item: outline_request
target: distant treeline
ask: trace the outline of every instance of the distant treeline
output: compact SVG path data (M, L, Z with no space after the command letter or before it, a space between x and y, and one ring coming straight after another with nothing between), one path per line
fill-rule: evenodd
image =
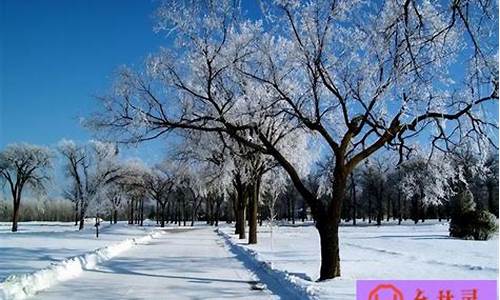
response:
M38 199L32 198L20 203L22 213L19 217L19 221L74 221L74 204L69 200L62 198L50 198ZM0 222L12 222L12 213L13 205L11 199L0 198Z

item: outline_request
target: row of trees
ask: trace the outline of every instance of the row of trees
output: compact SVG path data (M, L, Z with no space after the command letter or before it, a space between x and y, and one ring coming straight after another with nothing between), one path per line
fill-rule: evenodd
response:
M448 154L467 141L480 153L496 145L489 132L499 128L488 112L498 101L497 43L494 39L498 15L493 1L452 0L445 3L413 0L359 1L318 0L310 1L262 1L260 15L246 16L237 0L205 1L172 0L161 5L157 12L157 30L167 32L175 41L172 46L149 56L143 69L122 68L118 73L116 83L109 94L102 96L100 109L86 124L103 139L135 143L158 138L175 131L184 141L176 159L195 174L204 174L201 181L183 180L174 184L185 193L193 183L191 214L196 216L198 199L213 195L207 207L217 206L218 199L230 199L236 221L235 230L244 239L247 219L249 243L256 243L259 203L264 200L272 208L290 181L309 208L320 236L321 258L320 281L340 276L339 226L356 170L379 155L383 149L396 151L401 168L410 165L408 173L415 175L402 177L401 191L419 201L426 199L437 204L457 193L452 186L466 187L464 170L450 167ZM90 201L100 201L103 187L125 181L136 193L144 176L128 176L112 162L117 152L101 143L67 161L69 173L74 180L70 193L79 205L79 215L85 215ZM404 161L428 153L435 163L435 168L426 168L426 163ZM161 209L166 202L158 199L168 194L163 186L161 196L151 194ZM137 198L133 212L144 211L144 198ZM310 179L318 162L322 167L315 181ZM435 186L431 190L418 179L423 178ZM170 170L159 169L168 179ZM185 203L175 201L177 210ZM385 192L379 189L378 194L381 200ZM358 193L352 184L352 196ZM375 182L365 185L381 186Z
M320 236L322 260L319 279L329 279L340 275L338 227L351 173L364 161L385 149L395 150L401 163L417 150L424 140L430 153L448 152L467 139L483 151L487 144L495 144L489 135L491 128L498 129L493 117L487 115L488 107L495 107L498 99L497 37L497 10L493 1L454 1L437 2L412 0L360 1L317 0L313 1L262 1L260 14L247 16L238 1L172 1L159 6L156 30L168 32L176 43L149 56L143 69L122 68L111 92L102 97L102 107L88 125L110 139L134 143L157 138L174 131L195 142L200 134L211 137L211 154L202 156L225 168L236 193L236 229L240 234L248 202L249 240L255 242L256 215L259 192L266 174L286 174L309 207ZM308 184L310 163L320 159L327 169L319 190Z
M456 151L445 157L430 160L426 157L415 157L394 168L395 164L387 157L370 160L352 173L350 177L346 204L342 211L342 217L347 221L351 220L356 225L356 218L362 218L380 225L384 219L396 219L401 220L412 219L415 223L428 218L447 219L451 217L456 199L456 195L466 190L471 192L476 208L486 210L498 217L498 157L495 152L483 158L467 149L463 148Z
M65 222L74 221L74 206L72 202L62 197L58 197L50 198L43 196L41 197L24 197L19 209L20 211L18 219L20 222L27 221L56 221ZM0 197L0 222L8 222L12 221L13 211L13 204L11 199Z
M24 213L20 216L14 209L20 201L19 197L12 202L3 202L0 211L4 219L29 220L53 220L66 221L71 219L83 229L86 216L106 217L115 224L119 217L127 216L130 224L141 224L146 216L155 219L162 227L168 222L181 224L192 223L201 218L212 224L217 224L220 219L230 222L236 219L236 233L245 238L244 220L249 218L248 213L254 213L256 219L287 219L294 222L296 218L306 219L310 212L305 202L287 177L276 173L277 167L272 165L262 173L261 183L255 196L245 185L245 169L232 165L221 168L223 153L216 159L209 140L205 134L202 147L182 145L175 160L165 161L150 169L138 160L119 161L117 157L118 151L114 145L93 141L85 145L78 145L71 141L64 140L59 143L58 149L65 162L65 170L70 180L64 194L65 198L56 200L30 201L23 206ZM493 153L483 158L465 146L448 156L430 160L425 157L415 157L397 166L389 157L379 157L367 161L350 174L345 202L341 215L346 222L351 221L355 225L358 218L381 225L384 219L411 219L415 222L429 218L449 219L452 214L454 196L460 191L467 190L471 192L476 207L498 215L498 157ZM319 187L324 177L321 168L310 174L308 185ZM26 157L26 149L38 149L34 146L18 145L18 162ZM26 184L39 190L44 186L41 181L37 181L38 185L31 185L29 179ZM257 196L257 211L250 203L249 198ZM257 243L256 232L251 232L253 236L248 242ZM36 168L36 160L24 163ZM234 180L228 181L229 175L236 174ZM67 216L70 206L73 212L71 217ZM19 189L25 188L19 180ZM243 164L244 160L239 159L237 163ZM20 178L30 175L19 174ZM10 174L14 179L18 174Z

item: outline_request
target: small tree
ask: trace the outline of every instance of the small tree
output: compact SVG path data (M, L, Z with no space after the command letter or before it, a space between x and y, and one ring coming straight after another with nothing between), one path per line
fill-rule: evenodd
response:
M458 194L452 207L452 217L449 230L450 236L463 239L486 240L490 238L497 229L496 218L494 215L485 210L476 210L476 206L473 198L473 194L467 188L464 191Z
M46 184L49 180L48 170L52 167L52 154L49 148L26 144L12 144L7 146L4 150L0 152L0 176L8 183L13 201L12 232L16 232L18 228L18 223L19 211L23 189L29 187L36 191L40 191L44 190Z

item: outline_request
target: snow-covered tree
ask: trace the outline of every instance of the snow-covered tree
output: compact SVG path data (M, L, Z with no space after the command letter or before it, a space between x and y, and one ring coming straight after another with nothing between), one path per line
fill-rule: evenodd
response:
M10 144L0 151L0 179L7 182L12 198L13 203L12 218L12 232L17 232L18 226L19 210L24 189L27 187L35 191L43 191L50 178L48 171L52 168L52 153L48 148L29 144Z
M361 169L361 178L360 182L363 189L363 200L369 203L364 203L367 207L369 224L374 217L373 212L376 211L376 219L377 225L380 225L383 218L384 211L384 199L389 199L387 196L387 191L385 191L388 172L390 165L390 161L385 157L375 157L372 159L367 159ZM387 207L390 205L385 205Z
M118 150L116 145L93 140L86 144L78 144L70 140L61 140L58 145L58 149L65 161L65 170L70 179L70 189L78 200L79 214L79 230L84 228L84 221L88 214L89 205L93 205L94 212L101 212L104 208L104 201L100 198L104 197L103 191L107 185L113 183L123 176L123 170L117 160Z
M102 97L103 109L92 122L94 128L106 128L118 138L136 142L155 138L175 129L218 133L261 154L271 156L286 172L310 208L320 235L322 263L320 273L321 280L340 276L338 226L349 175L355 167L384 147L397 150L403 160L414 148L414 144L428 138L430 146L445 151L466 135L480 142L492 142L487 136L493 124L483 109L498 99L497 46L491 34L499 18L494 2L454 1L442 6L439 2L390 0L380 2L364 1L263 1L265 18L255 21L246 20L237 2L228 0L215 3L211 1L180 1L170 1L158 10L158 30L167 30L176 41L172 49L163 49L148 59L145 70L122 69L112 94ZM334 162L332 172L332 193L326 198L309 189L301 173L316 152L305 155L296 149L303 145L309 146L314 139L319 139ZM461 68L455 69L457 59L461 61Z
M416 224L423 215L423 209L429 205L441 205L445 202L450 200L455 194L454 186L460 182L464 182L462 170L454 167L449 155L440 155L431 158L420 156L411 159L400 165L402 176L400 183L399 183L404 200L411 203L411 213Z
M144 175L144 188L152 200L156 201L159 210L158 214L160 218L160 226L164 228L166 219L166 213L165 209L169 201L179 182L178 173L179 168L167 162L163 162L163 163L149 170Z

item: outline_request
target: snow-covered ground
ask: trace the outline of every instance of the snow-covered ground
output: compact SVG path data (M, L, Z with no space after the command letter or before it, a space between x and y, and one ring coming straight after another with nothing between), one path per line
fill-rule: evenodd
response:
M402 225L388 224L381 226L342 226L340 232L341 244L340 248L342 277L320 283L313 282L319 277L320 254L319 249L319 236L312 224L298 224L294 226L286 226L274 227L272 244L270 237L270 228L266 226L259 229L259 244L247 246L246 241L239 241L230 227L222 228L223 232L229 234L233 242L247 249L250 256L267 264L279 278L284 272L290 281L294 281L298 286L305 287L319 299L355 299L355 280L360 279L498 279L498 237L488 241L467 241L448 238L448 224L429 220L422 224L415 225L408 223Z
M111 225L107 223L102 223L99 239L95 238L95 229L93 224L86 224L86 228L82 231L78 231L78 227L73 225L73 223L55 222L21 222L19 225L19 232L15 233L10 232L11 223L0 223L0 283L10 275L16 275L30 273L36 270L49 266L50 264L60 262L69 257L80 255L86 252L100 248L131 238L143 236L154 228L150 226L141 227L137 226L129 226L125 223L121 222L117 224Z
M152 236L151 231L159 231L153 226L140 227L123 223L103 226L99 239L95 239L93 226L79 232L71 223L32 222L20 224L21 233L9 233L9 223L0 224L0 288L12 274L21 279L23 274L40 274L55 281L44 286L45 282L38 282L42 288L37 290L35 299L66 299L68 294L73 299L149 299L153 298L198 299L355 299L355 283L357 279L498 279L498 236L489 241L467 241L448 238L448 224L429 220L422 224L385 224L380 227L363 224L355 227L347 225L341 227L341 249L342 277L317 284L320 259L319 254L319 237L312 223L274 227L272 243L270 226L259 227L259 245L249 245L237 239L230 225L222 224L218 235L214 228L200 223L193 228L169 227ZM29 279L24 286L31 287Z
M229 252L225 250L223 242L217 237L212 228L206 227L193 228L180 228L167 230L165 234L154 238L151 242L135 247L123 254L101 264L96 269L84 271L77 279L64 282L36 295L36 299L67 299L68 295L73 299L273 299L277 298L266 290L257 289L256 277L249 272L243 262Z

